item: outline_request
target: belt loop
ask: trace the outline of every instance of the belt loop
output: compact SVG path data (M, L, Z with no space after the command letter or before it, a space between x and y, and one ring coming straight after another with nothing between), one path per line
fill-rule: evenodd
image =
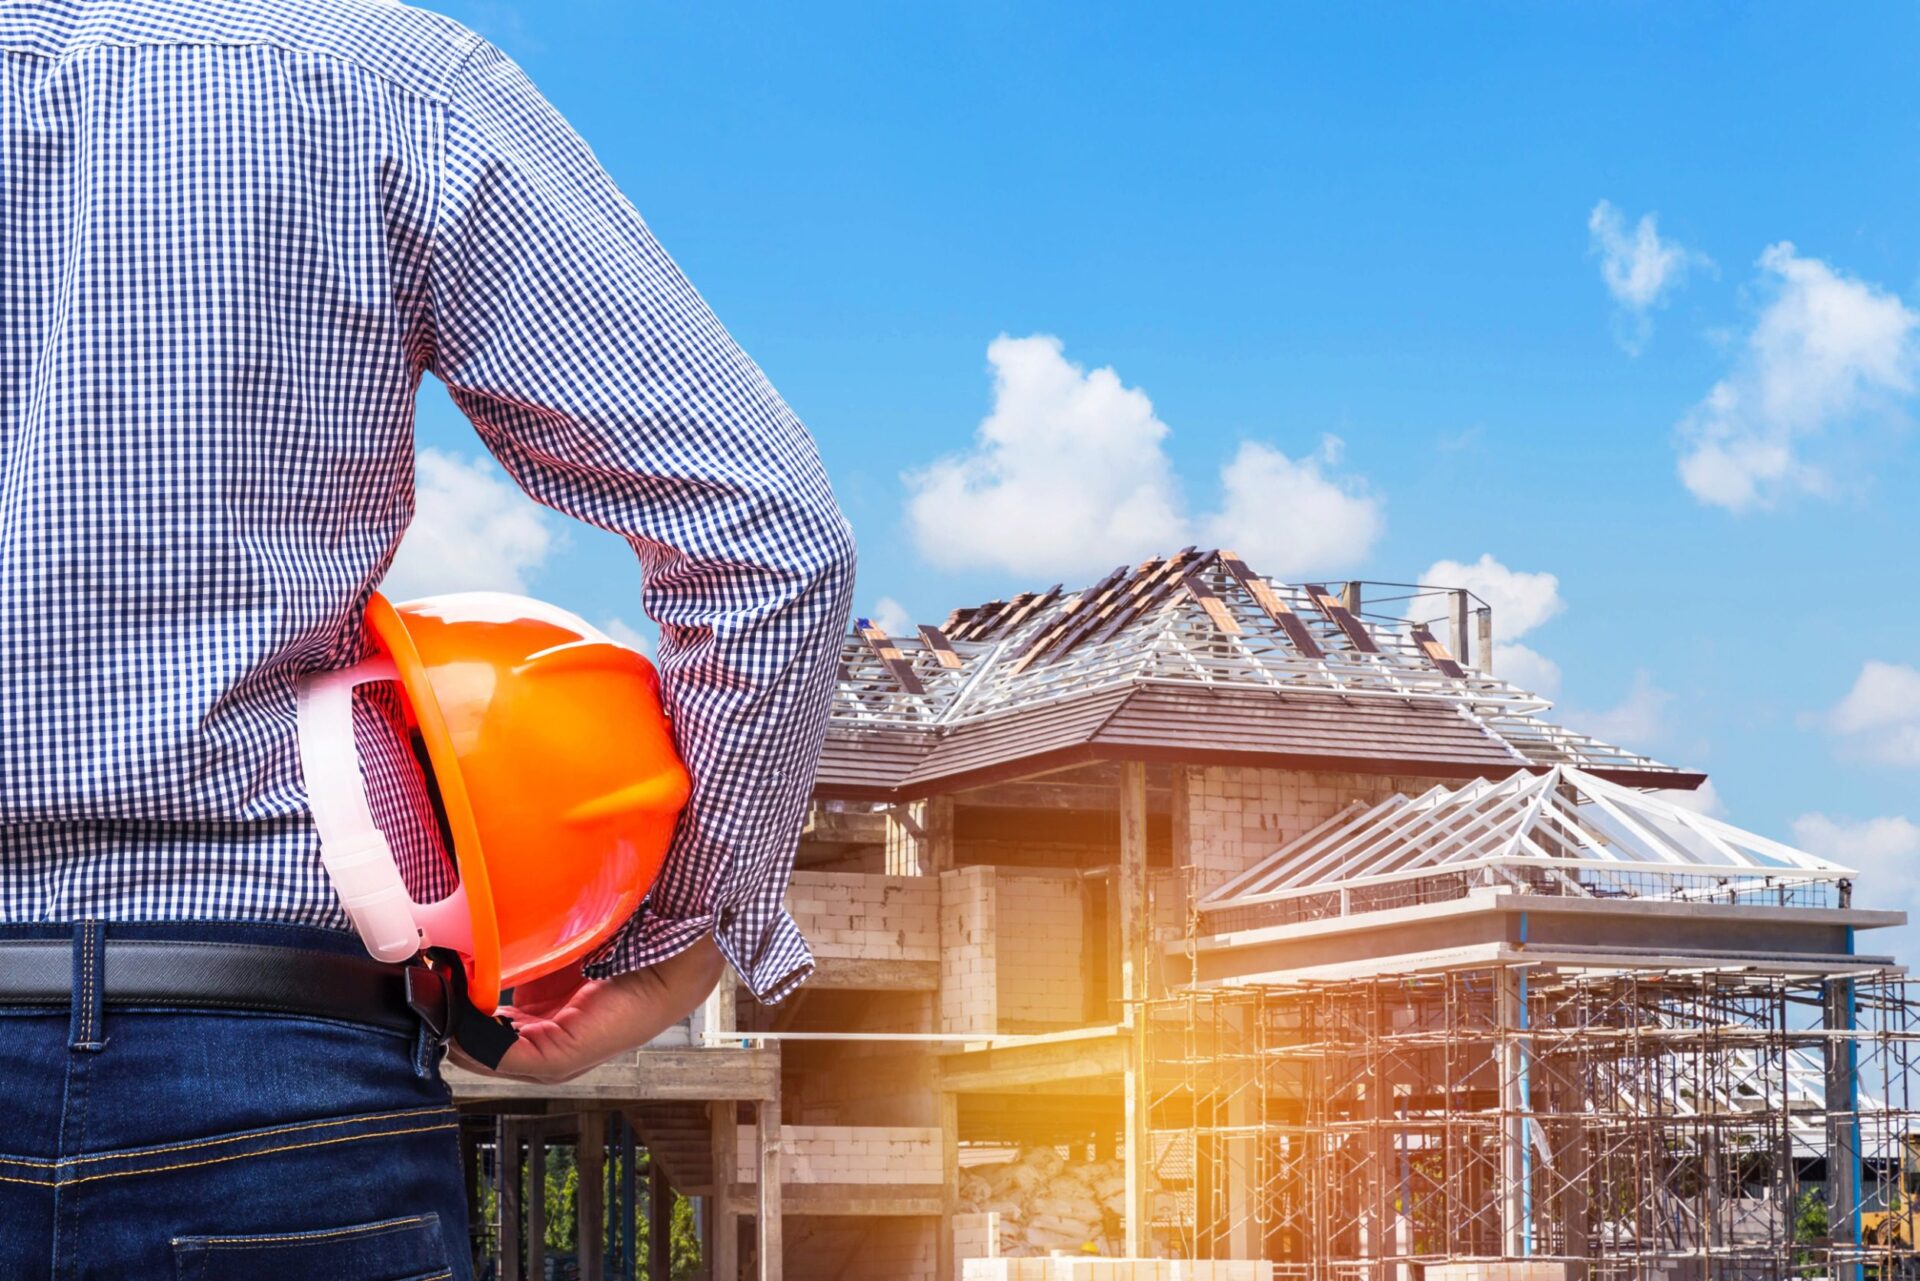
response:
M104 997L104 931L98 921L88 920L76 924L74 935L71 1016L70 1020L71 1050L97 1052L105 1046L103 1019Z

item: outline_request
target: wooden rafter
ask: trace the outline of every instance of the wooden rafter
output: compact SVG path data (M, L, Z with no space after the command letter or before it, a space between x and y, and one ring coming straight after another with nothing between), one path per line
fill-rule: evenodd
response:
M859 619L857 626L858 632L874 653L886 666L907 693L921 695L927 691L913 670L912 665L883 629L866 619Z
M1319 612L1341 630L1356 651L1371 654L1381 653L1379 647L1362 623L1322 584L1308 584L1306 588L1309 598Z

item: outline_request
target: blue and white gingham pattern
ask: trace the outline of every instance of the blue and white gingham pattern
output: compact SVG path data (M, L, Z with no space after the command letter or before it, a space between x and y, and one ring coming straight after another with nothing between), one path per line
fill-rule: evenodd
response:
M412 398L424 370L441 377L500 462L541 502L627 537L641 560L670 708L697 789L650 901L589 969L602 976L656 962L711 931L757 996L777 1000L811 968L807 947L782 907L850 597L854 549L806 431L704 305L579 139L507 58L450 20L380 0L13 0L0 6L0 862L0 920L243 918L345 927L320 867L295 755L293 682L303 672L351 663L365 652L359 617L412 516ZM358 708L379 821L402 848L410 882L423 891L445 883L444 862L387 693Z

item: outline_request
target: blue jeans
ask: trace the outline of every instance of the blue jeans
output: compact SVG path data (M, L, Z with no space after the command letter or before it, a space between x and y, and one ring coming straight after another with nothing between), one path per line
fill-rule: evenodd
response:
M273 1014L124 1008L101 1003L91 975L80 974L71 1007L0 1010L0 1279L30 1281L470 1281L465 1203L456 1113L438 1070L439 1046L428 1034L408 1035L357 1023ZM110 937L181 938L360 951L353 935L275 926L96 925ZM0 966L10 937L72 937L76 926L0 926Z

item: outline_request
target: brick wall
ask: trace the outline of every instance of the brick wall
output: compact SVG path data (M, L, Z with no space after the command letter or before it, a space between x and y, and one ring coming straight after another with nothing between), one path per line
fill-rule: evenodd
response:
M801 870L794 873L786 905L818 957L875 960L937 960L940 953L940 889L931 878Z
M1397 791L1415 796L1435 785L1434 779L1339 772L1314 773L1228 766L1185 767L1187 849L1196 874L1196 893L1204 895L1337 813L1354 800L1373 805Z
M998 874L996 900L998 950L996 970L997 1015L1002 1031L1041 1030L1037 1026L1078 1026L1086 1021L1083 883L1077 875L1027 875L1003 869Z
M941 948L940 1032L995 1032L998 1016L995 973L998 938L996 920L996 869L986 866L975 866L944 872L939 879Z
M933 1127L783 1125L781 1166L783 1183L915 1185L940 1185L942 1178L939 1128ZM738 1169L744 1182L757 1181L758 1157L757 1126L742 1126L738 1133Z

